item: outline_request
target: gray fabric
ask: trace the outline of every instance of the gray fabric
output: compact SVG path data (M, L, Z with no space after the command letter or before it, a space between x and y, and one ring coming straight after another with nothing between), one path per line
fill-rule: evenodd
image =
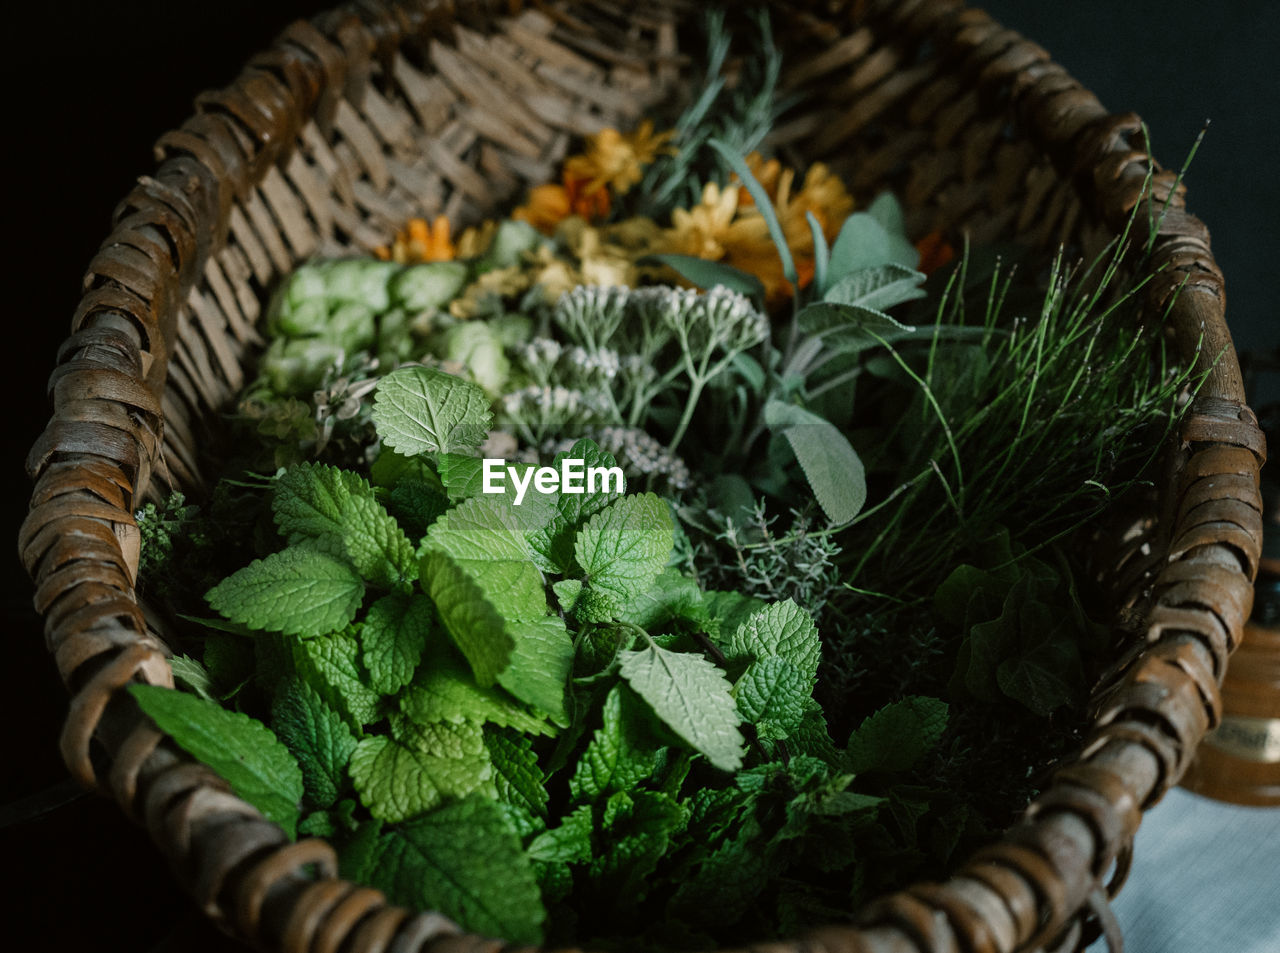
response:
M1147 813L1136 837L1133 869L1113 906L1124 934L1126 953L1280 953L1280 808L1249 808L1213 801L1177 788ZM1107 947L1100 941L1089 948L1089 953L1103 953Z

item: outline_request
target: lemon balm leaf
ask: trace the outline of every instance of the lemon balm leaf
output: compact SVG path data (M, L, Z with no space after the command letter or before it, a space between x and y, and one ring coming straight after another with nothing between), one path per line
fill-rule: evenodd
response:
M662 721L695 750L705 755L714 766L727 771L737 770L742 764L743 738L738 727L741 721L729 684L722 671L700 654L676 652L651 645L642 650L619 652L620 674Z
M488 400L483 389L477 385L432 368L415 365L396 369L380 380L375 394L372 415L377 433L384 443L403 455L457 453L474 453L485 439L491 420Z
M303 795L303 773L293 755L267 726L244 714L223 709L215 702L159 686L135 684L128 687L142 711L183 750L218 773L237 795L261 811L264 817L280 825L292 838L300 813L299 803Z
M228 619L255 629L263 629L306 637L315 636L343 628L355 617L365 593L364 581L347 560L309 547L293 546L253 562L225 579L207 593L206 599L213 608Z

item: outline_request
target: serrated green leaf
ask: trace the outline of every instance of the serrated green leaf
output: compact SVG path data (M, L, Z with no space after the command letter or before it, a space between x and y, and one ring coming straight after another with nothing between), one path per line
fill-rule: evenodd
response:
M696 581L672 569L665 569L655 580L653 585L643 593L629 600L623 608L619 620L652 630L673 620L680 619L699 624L709 622L709 616L703 603L702 594Z
M846 758L849 770L855 773L874 771L900 771L908 769L937 744L946 729L948 714L947 704L935 698L924 696L910 696L885 706L866 718L850 738L846 751Z
M514 642L508 667L498 674L498 682L514 696L546 714L557 724L567 727L566 689L573 665L575 647L563 621L558 615L549 615L533 621L507 623L506 630Z
M446 553L430 549L422 559L420 576L423 586L435 605L445 629L471 666L477 682L484 686L493 685L499 674L509 665L514 647L514 639L506 628L505 620L487 599L486 594L471 576Z
M405 745L385 736L367 737L359 742L350 759L350 773L361 801L374 816L389 822L405 821L441 804L445 799L462 797L484 786L492 778L492 766L478 726L465 724L440 726L441 731L453 731L457 745L441 755Z
M528 854L531 859L542 862L576 863L589 861L593 853L592 835L595 829L594 813L589 805L584 805L567 814L556 827L551 828L535 837L528 847Z
M621 675L662 721L694 749L704 754L713 765L723 770L732 771L741 766L743 739L738 727L741 720L730 692L729 682L715 665L699 654L674 652L651 645L643 650L619 652Z
M534 716L500 690L479 686L467 666L444 646L429 646L411 683L400 696L400 710L417 722L423 724L440 721L458 723L465 721L494 724L530 734L552 734L553 730L544 720Z
M787 660L813 684L821 657L821 646L817 629L808 613L789 598L769 605L753 613L744 620L727 640L725 652L729 660L761 659L776 656Z
M421 657L428 635L434 627L435 611L431 601L424 596L393 593L379 599L370 606L360 630L361 658L370 676L370 685L381 694L391 694L409 682Z
M262 812L263 816L281 826L292 838L300 813L299 803L303 794L303 774L292 754L265 725L244 714L223 709L215 702L159 686L131 684L129 690L144 713L183 750L218 773L239 796Z
M254 561L222 581L206 594L206 599L214 609L229 619L256 629L266 629L292 635L316 636L343 628L354 618L364 596L365 582L347 561L312 548L294 546Z
M215 701L214 688L209 673L201 663L185 655L177 655L168 660L176 685L204 699Z
M795 405L772 399L765 404L765 421L770 430L786 439L805 474L808 483L829 521L836 526L848 522L860 512L866 500L867 492L864 467L856 452L840 430L824 419Z
M653 493L646 493L617 500L591 517L577 534L574 547L576 561L587 577L588 589L580 595L579 603L591 597L591 621L606 621L599 617L603 612L617 618L629 600L638 597L648 590L665 567L674 542L674 526L668 505Z
M531 945L541 943L545 913L533 869L514 830L497 803L483 797L473 796L452 804L445 805L382 835L366 881L386 894L391 902L422 910L437 910L468 931L502 938L508 942Z
M441 517L430 528L422 546L423 558L434 552L447 554L455 566L471 577L499 618L509 621L533 621L546 615L548 610L542 575L533 561L533 553L525 533L537 529L552 517L553 510L548 506L535 515L535 508L519 515L506 499L491 496L465 500ZM536 525L530 526L528 519L533 519Z
M605 493L600 486L589 492L584 485L582 493L561 492L554 497L554 513L545 527L529 536L530 545L541 559L540 565L544 570L565 573L572 571L574 560L575 535L584 521L600 511L618 498L618 493ZM613 455L603 450L590 440L580 439L568 450L556 454L550 465L558 471L566 459L582 460L584 469L617 467L617 462ZM619 492L625 492L625 476Z
M337 556L346 556L361 575L378 586L389 588L415 579L417 570L413 546L394 519L375 498L372 486L356 473L323 464L303 463L290 468L276 482L272 503L276 525L291 545L306 543Z
M758 659L749 666L733 688L739 712L745 720L756 725L759 737L769 740L783 740L801 724L813 687L813 680L784 657L774 655Z
M738 923L752 903L768 884L772 870L770 854L760 840L758 829L753 825L742 825L731 839L706 856L695 872L680 883L670 903L672 913L698 925L719 926Z
M491 419L488 399L481 387L435 369L414 365L396 369L380 380L375 393L372 416L378 435L385 444L404 455L474 452L485 439Z
M582 752L569 782L570 795L575 801L596 799L602 795L630 789L654 772L657 766L657 750L644 727L645 714L639 701L631 691L621 684L615 684L606 697L602 712L602 725L596 729L590 741Z
M702 593L702 601L711 622L710 633L718 645L723 648L727 647L729 641L740 625L754 613L766 607L766 603L759 598L734 591L722 591L714 590Z
M357 638L351 631L344 630L313 639L293 640L289 646L292 663L298 677L310 684L327 704L341 714L353 728L358 728L375 720L380 714L380 694L369 685L358 661L359 645Z
M482 492L483 482L483 458L472 455L449 453L440 455L438 462L439 475L449 500L455 502L478 496Z
M411 542L420 541L426 534L429 527L448 509L448 500L442 491L426 481L417 479L406 479L394 485L386 495L385 504L387 510L400 526Z
M687 808L668 795L645 790L615 792L606 803L604 813L605 831L601 837L605 847L591 861L587 872L603 893L633 904L642 898L651 882L651 876L676 835L684 828L689 816Z
M347 764L356 744L356 739L341 715L327 704L312 686L292 678L278 694L272 707L272 723L276 733L293 754L302 770L305 791L309 801L318 808L328 808L336 801L345 781Z
M544 783L545 779L532 745L532 739L527 735L494 727L485 727L484 738L494 769L494 784L499 798L535 818L546 818L549 796Z

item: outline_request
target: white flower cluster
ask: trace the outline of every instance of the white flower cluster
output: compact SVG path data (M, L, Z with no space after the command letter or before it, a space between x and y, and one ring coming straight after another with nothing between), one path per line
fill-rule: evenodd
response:
M646 431L637 428L605 427L594 434L598 446L613 454L618 463L628 475L664 477L670 489L677 491L687 489L691 483L691 474L684 461L671 453Z

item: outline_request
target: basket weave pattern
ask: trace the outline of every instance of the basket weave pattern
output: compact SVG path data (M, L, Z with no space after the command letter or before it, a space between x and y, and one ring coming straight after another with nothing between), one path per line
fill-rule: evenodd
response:
M411 216L447 215L454 224L478 221L552 176L574 136L633 125L649 106L680 91L691 59L677 44L679 22L698 13L686 0L533 4L364 1L289 28L226 89L198 97L196 115L156 143L158 167L117 206L112 231L86 273L83 297L50 383L54 416L27 459L35 489L19 541L51 652L72 697L61 748L74 777L109 794L150 833L205 911L229 932L268 949L496 953L504 943L465 935L441 916L392 907L379 892L338 880L333 849L320 839L294 843L141 717L123 687L132 681L171 685L164 634L135 593L139 538L132 511L174 487L198 495L207 485L208 450L219 445L218 417L242 386L260 338L256 328L274 281L311 256L371 252ZM1264 440L1247 406L1223 317L1223 286L1202 224L1185 211L1171 174L1152 171L1135 115L1112 116L1038 47L953 0L773 2L778 44L796 52L783 83L803 98L773 137L779 150L831 164L861 200L889 187L904 199L909 233L964 228L975 242L1012 239L1041 249L1065 242L1087 252L1117 234L1140 201L1161 208L1146 307L1164 313L1181 348L1218 360L1183 425L1151 509L1099 544L1099 572L1146 631L1097 690L1087 744L1003 840L970 859L947 883L914 886L862 910L858 927L830 927L798 941L755 947L780 953L1074 949L1091 929L1114 930L1105 899L1121 885L1139 818L1181 776L1198 741L1220 716L1219 684L1250 607L1262 532L1258 480Z

